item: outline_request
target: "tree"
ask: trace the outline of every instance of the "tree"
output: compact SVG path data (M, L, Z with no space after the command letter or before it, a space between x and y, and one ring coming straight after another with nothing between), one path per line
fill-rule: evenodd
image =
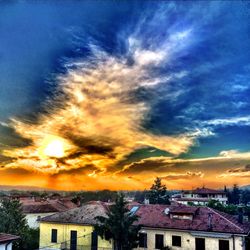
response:
M237 184L235 184L233 185L233 189L229 194L229 198L228 196L229 200L229 203L235 204L239 204L240 200L240 191Z
M232 204L224 205L219 202L220 201L214 200L210 200L208 203L208 207L210 207L217 210L230 214L235 215L237 214L238 207L237 206Z
M0 232L13 234L21 237L21 240L18 241L14 243L14 249L23 249L23 239L25 234L28 229L28 226L23 213L22 212L21 204L18 200L14 200L4 199L1 201L0 214L1 221L0 226Z
M245 190L242 191L242 202L244 205L248 205L246 204L250 203L250 190L245 189Z
M14 250L25 250L23 249L31 250L36 249L38 246L39 236L39 232L38 230L34 230L29 228L26 221L25 216L22 212L22 210L21 203L17 200L4 199L0 201L1 205L0 208L0 216L1 220L0 227L0 233L8 233L20 236L20 240L14 242L13 247Z
M145 199L146 195L148 191L146 190L142 191L136 191L134 197L134 199L136 202L143 203Z
M167 189L166 186L161 183L161 180L158 176L155 180L153 185L151 187L148 196L150 204L170 204L169 197L167 193Z
M97 223L94 228L95 228L95 232L103 238L107 240L114 240L114 245L116 250L130 250L137 247L138 243L138 233L140 229L140 226L133 224L138 220L138 216L130 212L130 211L127 207L127 203L124 199L124 194L119 194L115 200L115 204L110 206L107 212L107 216L100 216L96 217Z

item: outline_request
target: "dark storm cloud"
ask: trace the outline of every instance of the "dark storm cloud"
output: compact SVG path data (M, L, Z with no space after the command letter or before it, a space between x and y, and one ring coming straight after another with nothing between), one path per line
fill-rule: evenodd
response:
M14 147L24 147L28 146L32 144L32 141L26 138L24 138L20 135L16 133L15 129L10 126L9 125L4 123L0 123L0 150L1 148Z
M50 175L53 176L58 176L64 174L66 174L71 175L71 174L75 175L79 175L83 174L85 175L91 173L95 171L97 173L101 172L100 171L95 165L91 164L86 164L85 166L73 169L68 169L60 170L60 172Z
M249 172L250 175L250 164L249 164L245 166L240 168L230 169L229 168L228 173L242 173Z

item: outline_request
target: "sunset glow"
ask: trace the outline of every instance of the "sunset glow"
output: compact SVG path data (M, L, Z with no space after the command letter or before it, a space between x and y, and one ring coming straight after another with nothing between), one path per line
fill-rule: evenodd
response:
M118 7L114 1L78 1L73 4L69 0L58 5L54 0L33 4L26 2L0 4L0 75L0 185L21 185L70 190L89 189L147 189L157 175L171 189L181 189L204 185L215 188L234 184L245 185L249 183L250 173L250 149L249 145L250 125L250 60L249 14L246 3L227 2L213 1L195 3L191 1L177 2L162 1L157 4L147 1L142 5L134 1L123 1ZM19 27L22 32L16 29L12 27Z
M42 157L44 155L50 157L55 157L59 158L64 156L65 152L65 146L63 141L59 139L53 139L55 138L51 139L46 142L44 142L45 146L44 144L45 147L40 148L41 153L40 153Z

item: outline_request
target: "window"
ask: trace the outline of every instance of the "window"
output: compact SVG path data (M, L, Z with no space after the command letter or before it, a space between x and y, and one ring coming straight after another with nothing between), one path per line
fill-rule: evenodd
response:
M181 236L174 236L173 234L172 239L172 246L182 247L181 246Z
M145 233L139 233L139 247L143 248L147 248L147 234Z
M229 250L229 241L227 240L219 240L219 250Z
M133 206L130 210L130 211L132 215L136 213L136 212L139 208L139 206Z
M205 239L203 238L195 238L195 250L205 250Z
M52 229L51 232L51 242L53 243L57 243L57 229Z
M77 231L73 230L71 230L70 233L71 233L70 236L70 250L76 250L77 248Z
M164 235L158 234L156 234L155 237L155 249L162 249L164 245Z

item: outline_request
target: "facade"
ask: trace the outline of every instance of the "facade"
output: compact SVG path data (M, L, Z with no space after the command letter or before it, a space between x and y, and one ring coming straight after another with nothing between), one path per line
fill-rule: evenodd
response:
M40 248L47 250L63 249L78 250L83 249L90 250L107 250L112 249L112 242L107 241L102 239L96 235L93 231L94 227L92 226L96 223L95 216L105 216L107 207L106 207L105 203L98 202L96 203L83 205L82 207L71 209L67 211L55 214L41 219L40 224Z
M129 205L130 212L139 215L138 224L142 226L139 236L139 250L146 249L153 250L169 246L171 250L244 250L250 249L248 244L250 229L250 223L238 221L237 218L227 214L219 212L207 207L193 207L181 205L136 205ZM108 204L97 202L84 205L78 208L72 209L68 211L55 214L41 219L40 230L40 248L47 250L58 249L64 249L77 250L84 249L99 250L112 249L112 242L106 241L96 236L93 230L96 216L105 215L108 208Z
M207 207L190 207L182 205L142 205L137 208L136 214L141 218L137 223L143 225L140 234L139 250L148 249L152 250L157 249L161 249L167 246L172 250L245 250L250 249L248 244L250 229L250 223L240 223L233 216L219 212Z
M206 206L210 200L214 200L218 201L222 204L224 205L228 203L228 199L226 194L224 191L216 190L211 189L203 187L204 188L198 188L194 190L182 192L180 196L176 195L173 198L172 196L172 200L182 204L187 205L190 203L192 203L195 205L201 205Z
M17 236L8 234L0 233L0 250L12 250L12 242L19 239L19 237Z
M61 199L45 199L47 200L39 199L39 200L29 197L31 198L20 199L21 205L22 203L22 208L26 218L29 227L34 228L38 228L39 226L39 220L44 217L51 215L57 212L61 212L73 208L77 207L74 203L67 199L59 198Z

